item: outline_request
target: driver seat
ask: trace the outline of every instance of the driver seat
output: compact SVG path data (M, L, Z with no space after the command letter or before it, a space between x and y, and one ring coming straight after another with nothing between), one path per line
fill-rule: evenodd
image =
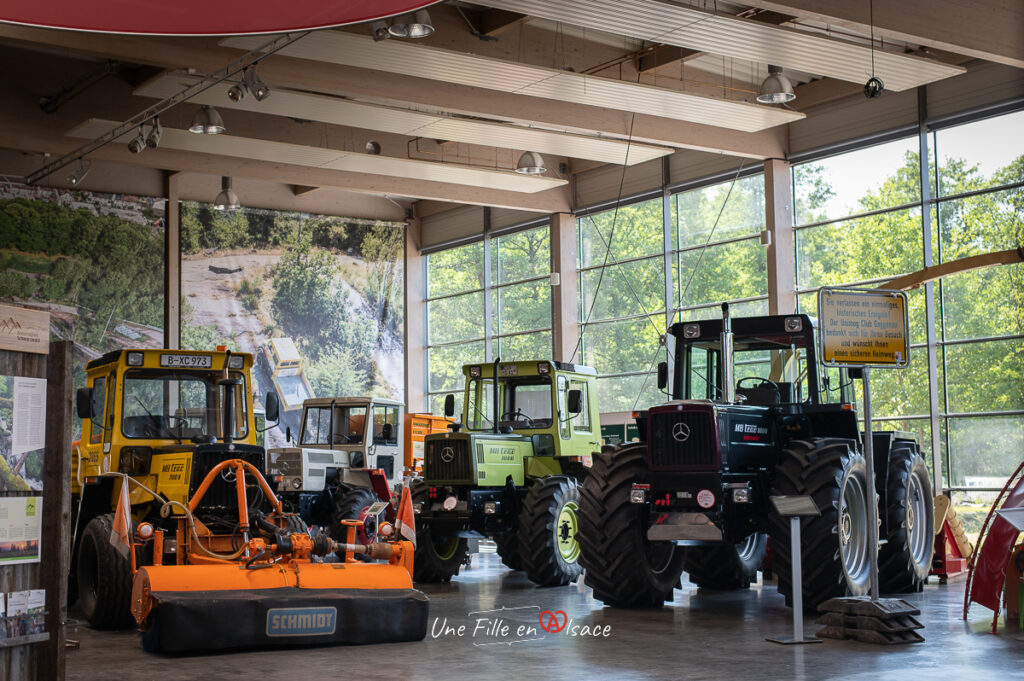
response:
M748 405L769 406L781 403L781 396L779 391L770 386L764 387L751 387L737 388L736 391L737 396L743 396L745 399L743 403Z

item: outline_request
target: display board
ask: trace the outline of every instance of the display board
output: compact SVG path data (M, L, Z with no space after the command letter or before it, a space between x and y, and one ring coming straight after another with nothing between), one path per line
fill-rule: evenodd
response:
M819 292L819 334L822 362L829 366L871 366L905 368L910 364L910 340L906 294L902 291L823 287Z

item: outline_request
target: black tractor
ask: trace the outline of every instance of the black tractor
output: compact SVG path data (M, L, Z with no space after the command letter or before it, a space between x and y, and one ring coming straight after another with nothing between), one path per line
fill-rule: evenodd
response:
M747 588L763 565L770 540L772 572L778 576L778 589L792 606L790 523L774 511L770 496L811 496L821 515L801 519L802 603L809 612L829 598L869 592L868 506L878 494L881 548L879 555L880 592L903 593L920 591L931 566L933 534L933 499L930 478L914 433L887 431L873 433L875 481L868 480L861 434L852 402L854 370L825 369L817 363L814 324L805 314L731 319L725 304L722 318L673 324L668 339L674 366L658 365L659 388L668 389L670 401L635 414L642 442L625 444L596 457L582 490L579 538L587 583L607 605L626 607L660 606L671 598L684 570L697 587L726 590Z

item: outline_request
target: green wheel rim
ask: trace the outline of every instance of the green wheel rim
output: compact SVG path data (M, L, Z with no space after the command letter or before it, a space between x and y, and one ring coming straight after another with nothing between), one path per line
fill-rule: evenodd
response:
M575 563L578 559L580 552L579 542L576 537L578 529L577 502L570 501L563 505L559 513L554 530L554 537L557 549L563 560L568 563Z
M434 549L435 553L440 560L448 560L454 557L459 547L459 536L444 537L438 541L433 542Z

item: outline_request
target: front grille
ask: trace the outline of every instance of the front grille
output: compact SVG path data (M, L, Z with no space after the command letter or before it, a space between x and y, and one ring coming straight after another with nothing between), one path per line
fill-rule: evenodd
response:
M209 472L220 462L229 459L243 459L260 471L264 470L265 455L262 448L236 444L234 450L228 452L223 445L198 446L193 453L192 458L189 495L193 495ZM235 482L226 482L222 476L217 476L205 493L196 512L207 511L237 519L238 508ZM250 506L259 494L258 481L247 471L246 478L248 495Z
M713 414L709 411L672 411L649 413L648 425L650 465L652 469L677 470L703 470L719 468L718 446Z
M276 454L276 460L268 461L268 471L270 475L299 476L302 474L302 455L299 449L294 451L285 451Z
M473 477L471 460L467 441L463 439L438 439L426 441L425 446L425 454L424 477L427 481L472 481ZM451 452L446 452L446 448L451 448Z

